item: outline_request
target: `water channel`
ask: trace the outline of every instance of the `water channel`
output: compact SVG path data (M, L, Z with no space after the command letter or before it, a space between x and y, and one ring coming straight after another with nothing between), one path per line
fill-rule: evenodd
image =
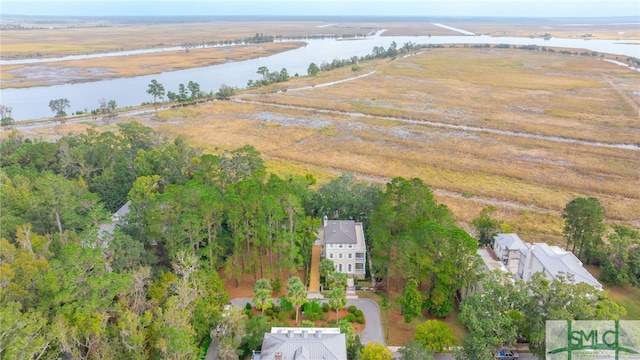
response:
M159 74L82 83L13 89L0 89L0 103L13 108L12 116L17 121L50 117L51 113L48 104L50 99L67 98L70 102L69 113L81 110L98 108L99 99L115 100L119 107L135 106L153 99L145 92L152 78L163 84L166 90L176 92L179 84L194 81L199 83L202 90L216 92L222 84L238 87L245 87L249 79L258 79L257 69L262 66L267 66L271 71L286 68L290 75L296 74L305 75L310 62L319 64L337 59L343 59L370 54L375 46L387 48L394 40L399 47L408 42L416 44L492 44L531 45L579 49L619 55L622 61L628 57L640 58L640 45L639 41L593 40L553 38L549 40L533 38L476 36L381 36L378 32L375 36L354 40L320 39L306 40L306 46L297 49L266 57L205 67L166 72ZM115 62L118 56L127 56L126 51L117 53L95 54L91 57L112 57ZM158 49L138 50L138 52L158 51ZM165 52L176 48L168 48Z

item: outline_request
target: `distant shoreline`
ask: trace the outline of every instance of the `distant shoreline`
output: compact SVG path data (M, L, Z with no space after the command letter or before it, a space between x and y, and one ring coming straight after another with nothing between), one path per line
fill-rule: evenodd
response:
M339 21L394 22L423 22L432 19L445 20L452 22L474 20L501 21L525 20L538 22L543 21L551 22L585 20L590 20L590 22L607 23L614 21L618 22L623 20L628 24L640 24L637 16L569 17L517 16L396 16L392 15L386 16L362 15L306 15L302 16L294 15L109 15L105 16L95 15L41 15L19 14L6 14L0 13L0 23L6 24L9 19L13 20L17 19L34 21L47 19L56 20L79 20L84 21L93 20L112 21L119 24L127 23L132 24L138 23L142 24L165 23L182 23L228 21L297 21L301 22L314 21L326 23L335 20ZM52 23L43 23L42 26L53 25Z

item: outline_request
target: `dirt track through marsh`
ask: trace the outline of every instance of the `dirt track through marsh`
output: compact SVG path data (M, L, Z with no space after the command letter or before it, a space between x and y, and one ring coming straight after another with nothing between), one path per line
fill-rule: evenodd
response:
M355 112L345 112L343 111L293 105L286 105L255 100L237 99L232 100L236 102L289 109L343 115L354 117L374 118L399 122L415 125L421 125L458 130L472 132L479 132L536 139L557 142L568 143L572 143L589 146L620 149L625 150L640 151L640 145L635 144L603 143L604 142L588 141L579 139L544 135L522 132L509 131L490 128L451 124L441 122L426 120L417 120L404 118L383 116L378 116Z

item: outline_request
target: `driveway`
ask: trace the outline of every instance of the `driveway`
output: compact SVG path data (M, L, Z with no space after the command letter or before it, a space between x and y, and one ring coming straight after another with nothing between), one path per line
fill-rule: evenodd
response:
M383 329L378 305L372 299L349 299L346 306L354 305L363 312L366 321L364 330L359 334L362 344L365 345L369 342L375 342L380 343L386 346L386 343L384 337L384 329ZM252 303L252 298L236 298L231 300L231 303L236 306L243 308L248 303ZM274 299L274 303L278 303L279 299ZM321 300L321 302L326 302L326 300Z

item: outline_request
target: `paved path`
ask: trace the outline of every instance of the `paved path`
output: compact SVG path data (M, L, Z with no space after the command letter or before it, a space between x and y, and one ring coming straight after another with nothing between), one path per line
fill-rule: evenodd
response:
M208 348L205 358L205 360L217 360L219 341L217 337L214 337L211 342Z
M383 329L378 305L372 299L351 299L347 301L347 306L353 305L362 311L366 320L365 329L359 334L362 344L365 345L369 342L380 343L386 346L386 343L384 337L384 329ZM248 302L253 304L251 298L237 298L231 300L231 303L236 306L244 308L244 307ZM274 302L277 303L278 299L274 299ZM322 303L327 301L321 300Z
M321 251L322 245L313 245L312 249L312 253L310 277L309 287L308 292L311 293L319 293L320 289L320 283L319 264L321 256Z

